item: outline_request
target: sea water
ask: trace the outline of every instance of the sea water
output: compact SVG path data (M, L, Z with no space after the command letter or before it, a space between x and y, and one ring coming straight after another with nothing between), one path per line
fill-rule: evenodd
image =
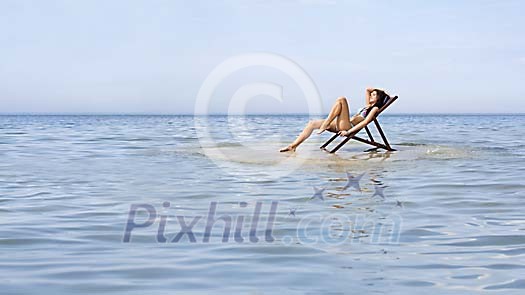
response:
M0 115L0 294L174 294L275 294L354 294L369 293L408 294L523 293L525 288L525 185L522 178L525 173L525 115L383 115L380 121L394 152L376 151L363 152L370 147L352 140L334 155L318 149L332 134L314 135L293 153L277 152L295 138L310 118L302 115L229 117L157 116L56 116ZM380 134L373 130L374 140L381 140Z

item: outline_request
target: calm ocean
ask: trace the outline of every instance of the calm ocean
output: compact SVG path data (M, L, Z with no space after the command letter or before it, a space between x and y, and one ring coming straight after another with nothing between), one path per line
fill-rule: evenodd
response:
M0 294L232 294L361 294L365 293L408 294L525 293L525 155L525 115L383 115L381 124L396 152L362 152L369 147L352 141L336 154L325 153L318 148L331 134L314 135L293 154L277 152L298 134L308 120L307 116L192 117L188 116L0 116ZM210 129L206 138L201 137L206 128Z

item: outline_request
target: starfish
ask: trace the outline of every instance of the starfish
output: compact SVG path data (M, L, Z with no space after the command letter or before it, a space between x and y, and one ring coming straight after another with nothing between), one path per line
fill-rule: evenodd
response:
M400 201L396 200L396 206L401 207L403 207L402 203Z
M385 199L384 192L384 188L378 185L373 186L375 187L375 191L373 195L372 196L372 197L379 196L383 199Z
M295 213L297 209L298 208L290 208L289 210L289 214L287 215L291 216L290 215L295 217L296 216Z
M348 180L346 184L343 188L344 191L350 187L353 187L357 189L359 191L361 191L360 183L359 183L361 179L365 174L366 173L363 173L355 177L356 176L352 176L349 172L346 172Z
M326 188L318 188L314 186L313 189L314 187L314 194L310 199L310 200L318 198L324 201L324 198L323 193L325 189Z

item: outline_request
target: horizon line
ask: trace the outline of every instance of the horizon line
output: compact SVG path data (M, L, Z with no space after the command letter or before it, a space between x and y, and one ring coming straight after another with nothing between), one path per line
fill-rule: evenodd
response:
M127 113L95 112L88 112L84 113L78 112L0 112L0 116L195 116L199 117L212 116L311 116L326 116L327 114L291 113L259 113L237 114L218 113L204 114L178 113L147 113L131 112ZM517 112L513 113L509 112L496 112L492 113L486 112L460 112L456 113L442 112L423 112L405 113L399 112L401 113L395 113L381 114L383 116L415 115L525 115L525 112Z

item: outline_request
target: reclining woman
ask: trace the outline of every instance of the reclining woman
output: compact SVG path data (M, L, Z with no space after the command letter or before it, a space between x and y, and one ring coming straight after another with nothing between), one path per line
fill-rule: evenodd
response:
M356 115L350 118L349 106L346 97L339 97L334 104L328 116L325 120L313 120L308 123L300 135L296 138L294 142L284 148L279 151L281 152L295 151L297 147L309 137L315 129L319 129L318 134L324 133L325 129L343 136L347 136L363 128L374 119L379 110L384 104L389 96L384 90L376 88L366 88L366 101L365 107L361 108Z

